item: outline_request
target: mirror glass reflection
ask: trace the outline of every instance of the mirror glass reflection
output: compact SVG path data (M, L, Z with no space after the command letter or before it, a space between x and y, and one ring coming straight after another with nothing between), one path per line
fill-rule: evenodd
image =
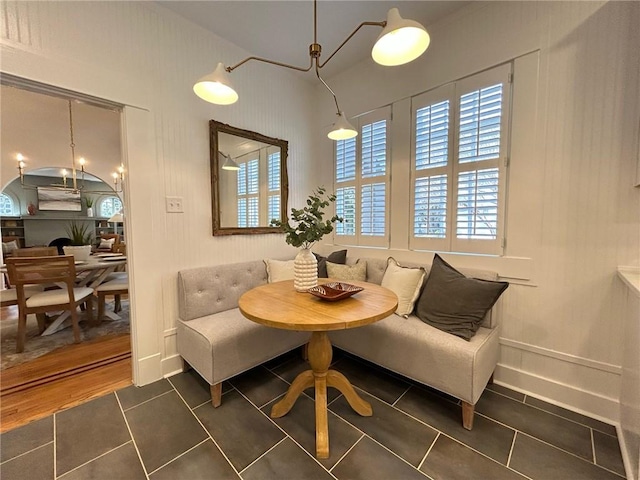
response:
M288 145L286 141L270 137L217 122L211 120L211 160L213 195L212 203L214 235L265 233L279 233L282 229L269 226L272 219L282 219L286 208L288 184L286 168Z

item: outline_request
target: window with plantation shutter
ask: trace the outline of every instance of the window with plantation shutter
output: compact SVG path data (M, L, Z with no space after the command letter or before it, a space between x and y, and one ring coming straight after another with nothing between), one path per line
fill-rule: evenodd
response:
M271 192L280 190L281 174L280 151L268 154L268 164L267 168L268 170L267 174L268 182L268 190Z
M511 65L507 64L432 90L412 99L413 126L412 131L412 173L413 197L411 217L413 224L410 248L501 255L503 242L504 204L506 177Z
M246 155L237 159L236 162L240 168L237 172L237 219L239 227L257 227L259 224L259 157Z
M357 137L335 142L335 174L336 214L344 218L344 222L336 224L335 237L336 243L375 246L389 246L388 222L389 190L389 140L390 107L386 107L351 120L359 133Z
M276 195L270 195L268 198L268 215L269 223L274 219L281 219L281 208L280 195L279 193Z

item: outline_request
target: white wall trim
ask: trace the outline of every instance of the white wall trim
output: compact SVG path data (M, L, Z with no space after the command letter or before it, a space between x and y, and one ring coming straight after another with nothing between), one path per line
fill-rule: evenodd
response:
M184 363L181 356L179 354L175 354L162 359L162 374L164 378L166 378L184 371Z
M177 329L176 327L172 327L164 330L164 338L170 337L171 336L175 336L177 333Z
M541 347L510 339L500 338L500 344L517 349L567 362L610 373L621 375L622 371L622 367L620 366L594 360L554 350Z
M162 360L160 352L143 358L133 359L135 363L135 372L137 376L134 383L139 386L146 385L156 381L162 377Z
M561 407L617 426L619 422L619 401L615 398L607 397L569 385L560 383L516 368L498 363L495 372L495 383ZM555 400L559 398L564 401Z

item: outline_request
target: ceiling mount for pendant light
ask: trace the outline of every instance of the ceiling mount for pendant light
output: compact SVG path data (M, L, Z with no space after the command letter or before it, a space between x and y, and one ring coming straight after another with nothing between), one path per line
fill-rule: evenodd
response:
M336 95L329 86L321 77L319 71L363 26L378 26L384 28L371 51L372 58L378 63L385 66L395 66L407 63L419 57L429 47L430 37L426 30L420 23L400 17L397 7L389 10L386 21L378 22L362 22L321 64L320 59L322 47L317 42L317 0L314 0L314 41L309 47L310 63L307 68L295 66L263 58L251 56L232 66L226 67L220 62L213 72L203 77L194 85L193 90L199 97L208 102L220 105L228 105L234 103L238 100L238 94L232 86L228 74L250 60L255 60L304 72L308 71L315 66L316 75L333 96L335 102L338 119L332 127L327 137L336 140L351 138L357 135L357 131L350 125L339 106Z

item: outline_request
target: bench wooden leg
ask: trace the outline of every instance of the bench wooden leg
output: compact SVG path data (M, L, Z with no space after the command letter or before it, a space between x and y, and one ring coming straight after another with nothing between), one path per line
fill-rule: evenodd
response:
M474 412L475 406L466 402L462 401L462 411L463 427L468 430L472 430L473 426L474 416Z
M308 342L300 347L301 349L301 354L302 358L304 361L308 361Z
M222 384L221 382L210 386L210 390L212 399L212 404L215 409L221 405Z

